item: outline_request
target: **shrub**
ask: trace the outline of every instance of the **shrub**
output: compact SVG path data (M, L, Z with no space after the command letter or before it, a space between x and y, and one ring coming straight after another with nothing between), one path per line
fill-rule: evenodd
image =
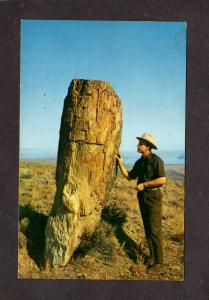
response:
M32 179L33 178L33 174L29 172L25 173L20 176L20 178L25 179Z
M102 216L103 220L104 220L109 223L113 225L114 226L122 226L127 220L127 214L125 209L117 206L116 204L110 204L112 205L105 206L102 211Z

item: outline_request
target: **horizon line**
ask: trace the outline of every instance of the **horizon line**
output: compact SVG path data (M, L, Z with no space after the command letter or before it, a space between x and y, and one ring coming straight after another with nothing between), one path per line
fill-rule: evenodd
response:
M49 149L45 148L44 149L34 148L19 148L19 151L46 151L50 152L50 151L54 152L56 151L57 153L58 149L57 147L57 149L53 148L54 149L47 148ZM174 148L170 149L172 148L166 149L167 148L163 148L161 149L152 149L155 151L184 151L185 153L185 148ZM136 150L126 149L118 149L122 152L137 152Z

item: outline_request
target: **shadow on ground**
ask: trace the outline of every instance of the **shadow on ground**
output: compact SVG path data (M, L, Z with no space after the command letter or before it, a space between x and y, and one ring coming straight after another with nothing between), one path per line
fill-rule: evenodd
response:
M127 221L127 217L126 210L122 208L117 207L117 205L115 205L105 206L102 212L102 218L107 222L113 225L115 230L115 234L118 240L118 241L130 259L136 263L137 261L138 255L143 255L142 249L141 248L131 237L127 235L123 228L123 224Z
M27 248L28 254L33 260L36 264L41 270L45 268L45 260L44 256L45 242L45 229L47 222L48 216L41 213L36 212L30 205L19 206L19 211L20 231L26 236L27 242ZM141 247L137 245L135 241L131 237L127 235L123 228L123 224L126 222L127 216L125 209L117 207L116 205L111 205L104 208L102 212L102 219L113 226L114 228L115 235L123 249L127 255L132 261L137 262L138 255L143 255ZM106 255L111 256L112 250L113 250L111 245L107 243L106 238L100 233L95 235L94 233L93 237L88 235L83 237L83 244L74 254L74 259L78 256L84 256L91 248L99 245L100 249L103 246L100 250L106 253Z
M41 213L36 212L30 205L26 205L24 206L20 206L19 209L19 213L20 229L24 234L26 237L27 241L27 245L26 245L28 253L28 255L32 258L39 268L39 269L43 269L45 266L44 252L45 244L45 229L48 217L45 215Z

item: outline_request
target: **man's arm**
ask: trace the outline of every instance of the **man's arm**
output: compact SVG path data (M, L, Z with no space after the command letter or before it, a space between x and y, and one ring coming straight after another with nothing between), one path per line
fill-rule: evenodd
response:
M126 179L131 180L131 177L130 179L129 174L125 167L123 163L122 157L118 155L115 155L115 157L119 165L121 171L123 175Z
M154 187L165 184L166 182L166 177L161 177L154 179L150 181L144 183L144 186L147 187Z
M162 185L166 183L166 177L161 177L154 179L150 181L138 184L136 188L138 191L142 191L147 187L154 187Z

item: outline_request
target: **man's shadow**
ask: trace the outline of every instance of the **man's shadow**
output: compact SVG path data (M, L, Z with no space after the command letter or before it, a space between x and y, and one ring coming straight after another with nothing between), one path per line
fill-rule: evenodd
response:
M36 212L30 205L24 205L26 206L21 206L19 207L19 211L20 231L21 229L21 222L24 218L28 218L28 222L25 229L24 228L24 233L27 241L26 246L28 254L34 261L41 270L45 267L45 229L48 217L45 215L41 213Z
M140 245L137 245L135 241L129 236L127 234L124 230L123 228L123 224L127 221L127 215L125 210L121 208L117 207L116 204L104 207L104 208L102 212L102 218L107 222L113 225L115 229L115 234L118 240L118 241L130 259L136 263L137 261L138 255L143 255L142 249L141 249Z

